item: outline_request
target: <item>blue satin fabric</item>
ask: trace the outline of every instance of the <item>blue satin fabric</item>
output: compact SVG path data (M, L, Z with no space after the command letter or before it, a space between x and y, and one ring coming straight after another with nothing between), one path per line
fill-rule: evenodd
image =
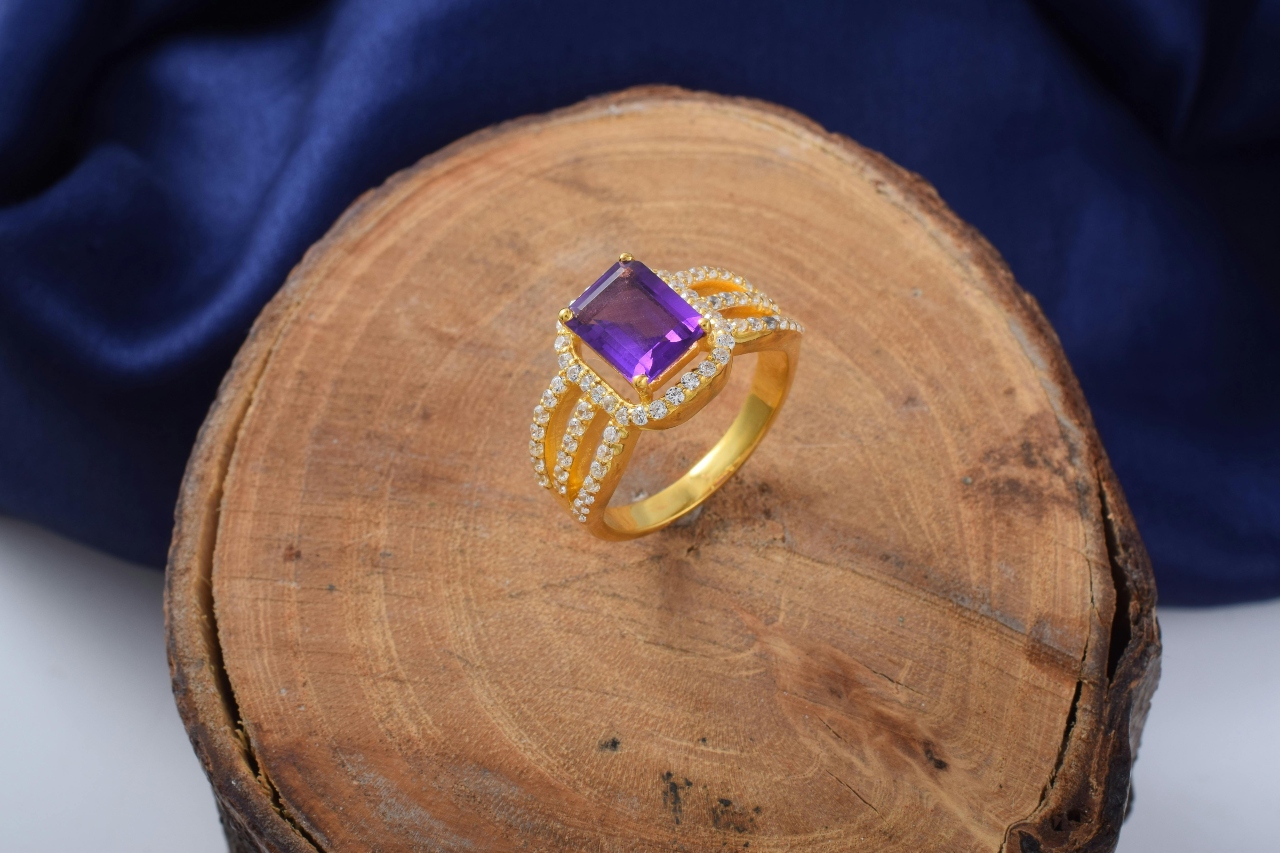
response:
M0 6L0 508L128 558L162 564L183 464L218 381L258 311L304 252L359 193L432 150L487 124L635 84L660 82L762 98L790 106L924 174L956 210L990 238L1050 316L1077 371L1152 554L1164 602L1208 604L1280 595L1280 291L1275 263L1280 214L1280 2L1160 0L803 2L753 5L713 0L629 4L579 0L346 0L323 5L141 0L11 0Z

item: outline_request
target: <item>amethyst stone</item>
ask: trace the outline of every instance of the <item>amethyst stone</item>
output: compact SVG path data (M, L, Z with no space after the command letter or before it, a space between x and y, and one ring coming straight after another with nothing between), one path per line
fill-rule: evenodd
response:
M644 264L634 261L615 264L569 306L575 317L564 324L628 380L642 374L652 383L694 345L705 333L699 325L700 314Z

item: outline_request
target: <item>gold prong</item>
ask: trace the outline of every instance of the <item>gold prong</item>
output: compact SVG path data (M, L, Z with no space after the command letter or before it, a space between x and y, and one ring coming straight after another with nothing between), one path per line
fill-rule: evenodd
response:
M632 262L634 258L632 254L624 252L619 255L619 262L624 264Z
M647 403L651 401L651 392L648 378L644 374L640 374L633 377L632 384L642 402Z
M706 317L701 317L698 322L698 324L704 332L709 333L712 327L711 320Z
M575 318L572 310L566 307L560 310L558 317L561 322L566 323Z

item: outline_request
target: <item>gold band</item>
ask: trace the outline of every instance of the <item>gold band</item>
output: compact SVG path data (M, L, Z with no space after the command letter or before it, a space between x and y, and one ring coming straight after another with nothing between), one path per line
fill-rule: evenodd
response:
M700 505L740 468L766 434L787 395L796 369L803 326L777 313L777 305L741 278L721 269L703 267L674 274L656 273L703 315L709 333L650 388L646 383L636 383L640 404L631 404L581 360L581 342L562 325L557 326L556 347L561 368L534 411L529 450L539 484L551 491L590 532L603 539L620 540L635 538L661 529ZM720 392L728 381L735 356L757 353L757 363L748 396L724 436L685 474L659 492L628 505L608 506L643 431L673 428L692 417ZM699 355L706 356L699 365L692 365ZM664 393L650 395L670 383Z

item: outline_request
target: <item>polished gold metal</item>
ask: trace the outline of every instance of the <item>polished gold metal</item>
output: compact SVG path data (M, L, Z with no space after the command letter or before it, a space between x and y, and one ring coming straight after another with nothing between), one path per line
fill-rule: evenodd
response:
M562 367L535 413L530 450L538 479L593 535L610 540L632 539L659 530L700 505L740 468L770 428L789 391L798 361L802 324L781 315L775 303L745 280L722 269L703 267L672 275L659 271L659 275L703 315L699 322L705 333L674 365L652 380L640 374L629 379L640 405L629 404L615 386L585 363L582 340L561 324L556 346ZM726 387L737 355L757 354L755 371L747 398L726 433L689 471L658 493L624 506L609 506L642 431L671 429L691 419ZM636 410L648 412L643 423L637 424ZM573 317L567 308L559 313L562 322ZM672 402L672 387L681 389Z
M739 343L734 355L757 352L757 363L750 391L737 416L723 437L686 474L658 493L630 504L614 507L608 505L625 471L641 430L630 426L596 494L594 506L606 508L589 513L586 525L589 531L598 537L611 540L625 540L639 537L661 529L703 503L735 473L753 452L772 424L790 389L799 356L800 333L795 331L770 332L771 341L760 338L753 342ZM722 387L730 371L726 368L717 378ZM713 392L704 394L708 401L714 396Z
M562 323L566 323L575 318L571 308L566 307L566 308L561 309L558 315L559 319Z
M630 253L624 252L619 255L619 263L628 263L633 262L634 258Z

